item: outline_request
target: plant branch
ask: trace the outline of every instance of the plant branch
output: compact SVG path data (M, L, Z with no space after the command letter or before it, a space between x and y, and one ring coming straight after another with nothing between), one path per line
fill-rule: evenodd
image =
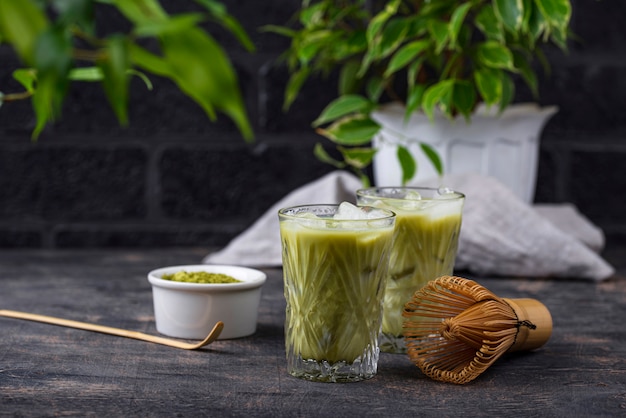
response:
M83 40L92 45L99 46L104 45L104 42L100 39L96 37L89 34L81 29L76 25L72 25L71 29L71 33L77 38Z
M25 92L15 93L5 94L2 98L3 102L9 102L29 99L32 95L32 93L27 91L23 91Z
M73 57L79 60L88 61L92 62L97 60L99 58L100 54L100 53L96 51L74 48L72 54Z

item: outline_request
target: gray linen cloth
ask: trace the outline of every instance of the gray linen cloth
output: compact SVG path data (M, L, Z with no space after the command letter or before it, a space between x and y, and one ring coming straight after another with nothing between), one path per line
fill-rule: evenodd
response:
M522 201L496 179L476 174L447 175L443 178L424 182L424 186L445 186L465 194L466 198L455 270L464 270L474 274L486 276L575 278L599 281L611 277L615 271L599 254L604 245L604 236L601 230L591 223L570 204L546 205L529 205ZM211 264L230 264L260 267L280 266L282 262L278 218L277 213L280 208L311 203L339 203L343 201L355 202L355 191L363 186L356 176L344 171L335 171L293 191L272 206L249 228L235 238L223 249L205 256L204 262Z

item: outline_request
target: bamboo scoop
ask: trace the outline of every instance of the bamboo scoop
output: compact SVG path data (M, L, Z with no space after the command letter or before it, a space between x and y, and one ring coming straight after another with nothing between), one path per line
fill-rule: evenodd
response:
M48 316L9 310L0 310L0 316L46 323L56 325L108 334L151 342L172 347L190 350L196 350L213 342L218 338L224 326L223 321L218 321L205 339L197 343L186 343L184 342L128 330L65 319Z
M537 349L546 343L552 333L552 318L546 306L534 299L512 299L500 298L474 281L458 277L444 276L430 282L415 294L405 305L403 315L406 319L403 325L405 341L409 357L427 376L440 381L463 384L475 379L506 352Z

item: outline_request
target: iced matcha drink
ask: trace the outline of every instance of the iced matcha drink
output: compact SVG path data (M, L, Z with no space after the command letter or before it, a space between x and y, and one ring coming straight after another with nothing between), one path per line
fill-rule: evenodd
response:
M340 208L336 205L312 205L283 209L279 212L284 278L284 292L287 303L285 328L286 350L289 374L306 379L322 381L357 381L372 377L376 374L378 355L378 339L382 318L382 300L395 219L395 215L390 211L370 208L360 208L344 202Z
M358 204L390 209L397 214L394 241L392 248L384 301L383 323L380 347L383 352L406 352L402 332L403 317L402 312L405 304L413 294L427 283L443 275L452 275L458 244L464 198L462 194L446 189L412 188L383 188L364 189L357 191Z

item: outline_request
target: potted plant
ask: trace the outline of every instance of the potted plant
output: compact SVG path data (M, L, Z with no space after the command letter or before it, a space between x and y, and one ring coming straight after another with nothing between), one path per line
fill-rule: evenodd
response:
M370 181L364 170L383 153L389 154L389 142L383 134L396 131L412 140L413 145L397 140L390 146L399 163L397 183L406 183L412 180L417 170L416 156L432 163L434 172L442 174L450 153L449 148L431 137L436 131L450 128L431 128L435 121L454 126L462 133L479 118L506 120L504 112L512 107L515 94L515 77L521 77L535 96L539 91L534 59L548 67L548 62L540 46L551 43L565 50L571 13L570 0L428 0L348 1L322 0L317 2L303 1L292 26L268 26L267 30L289 37L292 43L283 55L290 72L285 94L285 106L289 107L297 96L303 83L312 75L338 72L338 97L330 103L313 123L319 133L336 144L339 157L332 158L319 143L314 152L319 158L340 168L352 168L366 184ZM539 130L554 108L544 111L530 110L540 114ZM374 168L374 174L388 172L394 168ZM401 122L396 126L386 126L390 119ZM498 131L509 128L500 125ZM463 152L465 159L473 157Z
M76 0L72 1L0 0L0 43L10 44L26 68L17 68L12 75L24 86L24 91L3 93L0 85L0 104L23 99L31 100L36 117L33 137L37 138L45 126L59 115L69 83L77 81L100 82L117 118L122 125L128 124L129 77L140 76L150 88L149 74L167 78L175 82L181 91L199 104L213 121L216 117L216 111L226 114L237 126L244 138L251 139L253 135L240 92L236 75L226 54L212 36L199 25L206 21L216 22L232 33L248 51L252 51L254 46L236 19L217 0L195 0L202 7L200 12L168 14L158 0ZM115 8L127 21L129 29L126 33L101 33L96 26L95 7Z

